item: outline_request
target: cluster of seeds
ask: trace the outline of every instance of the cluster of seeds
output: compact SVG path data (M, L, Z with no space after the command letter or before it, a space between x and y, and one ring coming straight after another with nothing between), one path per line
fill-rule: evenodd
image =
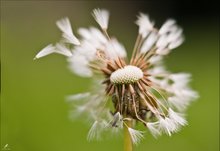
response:
M136 82L142 78L143 78L143 73L140 68L136 67L137 66L128 65L123 68L117 70L112 73L110 77L110 81L115 84L128 84Z

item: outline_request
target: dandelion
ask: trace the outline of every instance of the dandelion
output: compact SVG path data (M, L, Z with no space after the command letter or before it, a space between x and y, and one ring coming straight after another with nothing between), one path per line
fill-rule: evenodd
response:
M142 123L145 128L149 130L155 138L164 133L170 136L174 133L179 131L181 127L188 124L184 117L184 111L190 103L198 97L198 94L188 86L190 79L190 74L184 73L172 73L166 70L163 64L163 59L165 55L169 54L171 50L181 45L184 40L182 33L183 31L172 18L168 20L158 29L154 27L154 23L147 14L140 13L136 22L139 27L138 34L130 60L129 60L124 46L115 38L109 35L107 31L109 19L109 11L102 9L94 9L92 15L101 28L101 30L94 27L86 28L81 28L77 31L81 38L79 39L74 35L68 18L61 19L56 23L59 29L63 32L61 41L55 45L50 44L36 55L35 59L40 58L52 53L58 53L66 56L69 63L69 68L76 74L82 77L86 77L93 78L94 82L94 88L89 92L73 95L68 97L69 101L74 103L74 109L72 113L73 116L86 114L89 120L93 121L92 127L88 134L88 139L101 138L101 133L110 130L117 133L124 128L125 151L132 151L132 143L137 145L143 137L143 132L134 128L137 123Z

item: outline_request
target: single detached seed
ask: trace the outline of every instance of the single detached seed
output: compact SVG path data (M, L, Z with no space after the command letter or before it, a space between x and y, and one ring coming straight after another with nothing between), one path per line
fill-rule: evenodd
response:
M129 65L128 65L123 68L117 70L112 73L110 77L110 81L115 84L127 84L136 82L140 79L143 78L143 73L141 69L135 66Z

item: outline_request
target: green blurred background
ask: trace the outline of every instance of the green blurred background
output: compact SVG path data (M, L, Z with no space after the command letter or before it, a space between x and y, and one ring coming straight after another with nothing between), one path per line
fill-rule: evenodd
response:
M87 1L22 1L18 2L14 1L1 1L1 147L2 150L7 143L10 151L84 151L88 150L97 151L121 151L123 147L122 135L97 142L88 142L86 138L90 125L84 122L83 119L72 121L68 118L69 107L65 100L65 96L84 91L89 89L90 81L73 75L68 69L65 57L58 55L52 55L33 62L34 55L41 49L49 43L54 43L60 39L61 35L55 24L55 21L66 16L70 18L75 34L77 28L82 27L96 26L95 22L92 18L90 13L92 9L98 7L107 9L111 12L109 29L110 35L116 36L126 47L130 53L136 37L138 28L134 23L137 14L141 11L150 14L151 18L155 19L157 25L161 25L167 18L171 17L175 18L184 29L184 33L186 38L186 42L167 57L166 62L169 70L176 72L184 71L192 73L193 76L192 87L199 91L200 97L197 102L192 103L187 113L188 114L189 126L185 127L180 133L175 134L171 137L165 136L155 139L147 132L144 141L134 149L140 151L219 151L219 29L217 16L210 5L206 5L201 0L200 4L164 2L123 2L113 1L109 2Z

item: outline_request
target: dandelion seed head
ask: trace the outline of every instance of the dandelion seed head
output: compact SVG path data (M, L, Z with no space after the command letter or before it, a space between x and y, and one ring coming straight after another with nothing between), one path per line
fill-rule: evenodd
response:
M143 77L143 73L140 68L139 68L135 66L128 65L123 68L117 70L112 73L110 77L110 81L115 84L127 84L136 82Z
M58 27L62 32L62 40L55 45L51 44L42 49L34 58L37 59L53 53L57 53L66 56L71 70L80 77L94 78L93 89L89 92L68 96L68 102L73 104L74 110L73 114L76 116L87 115L89 121L94 121L88 135L88 141L95 138L100 139L102 132L119 132L125 125L126 127L134 144L138 144L143 137L143 132L135 129L135 123L142 123L150 132L155 138L163 134L171 135L179 131L181 127L187 125L187 121L184 113L192 101L198 98L198 93L189 87L189 83L191 78L190 74L184 73L172 73L165 68L163 62L164 56L169 54L174 49L181 45L184 41L183 30L172 18L168 20L158 29L148 15L140 13L136 22L139 28L137 38L131 58L128 59L125 47L114 37L109 35L107 31L109 19L109 12L104 9L94 9L92 15L101 28L101 30L95 27L85 28L79 28L78 32L80 36L79 39L74 35L68 18L64 18L56 22ZM134 123L130 125L126 125L128 121Z

